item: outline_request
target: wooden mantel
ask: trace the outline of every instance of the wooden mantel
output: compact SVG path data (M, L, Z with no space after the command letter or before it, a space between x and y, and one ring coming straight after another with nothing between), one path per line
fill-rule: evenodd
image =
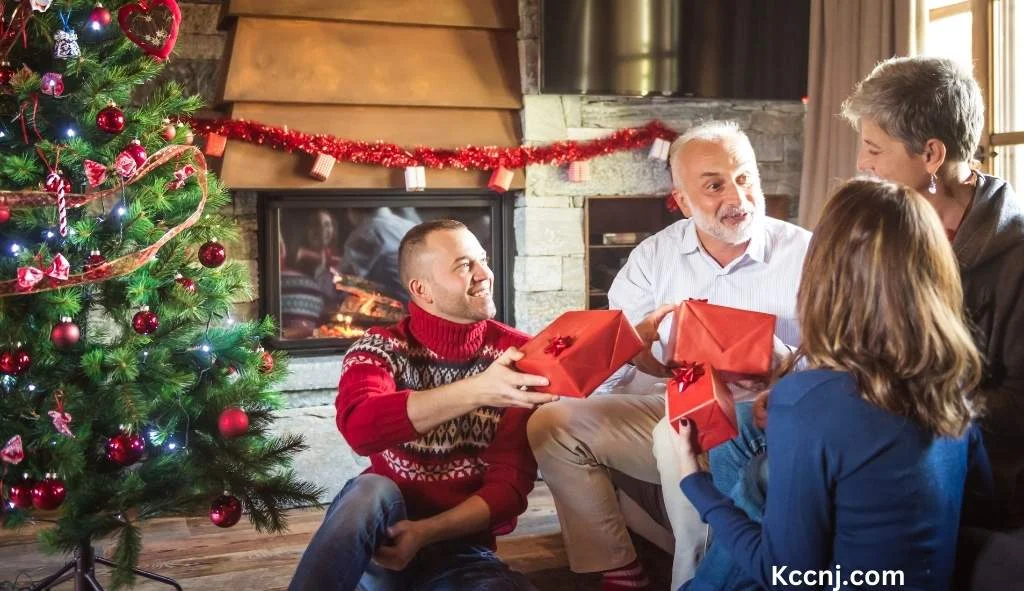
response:
M228 64L220 96L221 108L233 116L313 133L326 133L353 139L453 148L465 145L520 145L522 137L518 111L522 106L516 38L517 0L348 0L339 3L333 0L229 0L223 10L222 26L231 30ZM285 153L230 140L219 172L226 185L235 189L404 188L403 170L338 162L329 180L320 183L309 175L313 157ZM473 188L486 186L487 173L452 170L429 170L427 176L428 188ZM523 186L520 172L514 186Z

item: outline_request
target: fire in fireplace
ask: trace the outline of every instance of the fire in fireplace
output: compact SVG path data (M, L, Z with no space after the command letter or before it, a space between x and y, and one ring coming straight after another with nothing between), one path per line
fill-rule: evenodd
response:
M408 297L398 275L398 246L405 233L419 222L443 218L455 219L466 224L488 253L496 279L495 298L499 321L511 318L511 301L512 213L510 201L492 193L443 191L414 193L375 191L319 193L306 192L261 194L259 230L260 242L261 313L272 315L278 322L278 333L272 345L297 352L326 353L342 351L370 327L395 323L405 316Z

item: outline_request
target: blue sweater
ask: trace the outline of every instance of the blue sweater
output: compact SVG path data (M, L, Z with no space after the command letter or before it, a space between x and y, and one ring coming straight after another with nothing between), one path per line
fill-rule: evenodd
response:
M854 571L903 571L902 585L890 587L906 590L941 591L949 589L955 555L958 526L965 489L985 491L992 485L986 453L974 426L961 439L933 438L916 424L871 405L860 397L855 379L848 373L825 370L813 370L792 374L779 381L769 397L767 434L769 479L763 523L755 523L714 486L708 473L692 474L681 481L682 490L713 529L716 543L725 544L738 566L765 588L793 589L818 587L780 585L772 566L787 567L781 574L788 584L793 571L829 571L847 581Z

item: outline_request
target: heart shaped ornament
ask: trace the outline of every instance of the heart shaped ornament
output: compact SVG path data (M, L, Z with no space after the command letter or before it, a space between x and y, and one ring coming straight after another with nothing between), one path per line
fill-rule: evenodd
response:
M165 60L170 54L176 42L181 21L180 9L175 0L138 0L137 2L126 4L118 11L118 21L126 36L146 53L160 60Z

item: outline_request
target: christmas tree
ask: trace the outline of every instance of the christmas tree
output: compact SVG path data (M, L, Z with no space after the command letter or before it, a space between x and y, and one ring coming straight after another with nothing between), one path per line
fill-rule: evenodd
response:
M0 433L4 527L15 527L38 518L56 521L40 535L43 548L56 552L86 551L98 539L112 540L113 587L129 584L142 546L139 523L156 516L207 513L217 526L232 526L245 510L256 530L274 532L286 527L286 508L317 503L321 490L296 478L289 462L304 446L300 437L275 438L268 433L277 399L274 384L286 375L286 359L260 349L260 341L274 332L271 320L232 322L232 300L250 289L245 267L231 263L221 242L235 239L238 228L218 210L230 204L230 195L207 170L204 157L193 145L187 120L201 105L173 83L147 93L143 104L133 104L133 92L154 79L169 56L181 17L174 0L107 0L105 6L90 0L0 0L0 305Z

